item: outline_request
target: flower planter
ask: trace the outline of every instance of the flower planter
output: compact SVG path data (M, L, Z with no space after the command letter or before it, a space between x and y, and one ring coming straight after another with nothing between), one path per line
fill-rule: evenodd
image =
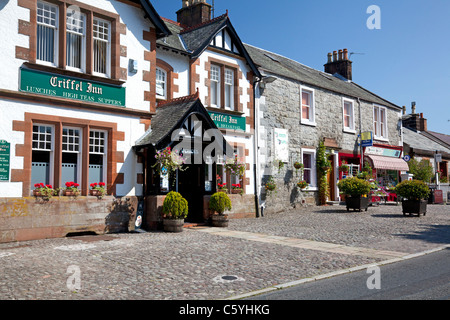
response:
M406 214L418 214L419 217L421 214L426 215L427 207L427 200L403 200L402 203L403 215L406 216Z
M63 193L64 196L74 196L74 197L79 195L79 192L68 190L64 190Z
M229 220L228 219L228 215L216 215L218 214L211 216L212 225L215 227L228 227Z
M354 197L346 196L346 207L348 212L350 209L359 210L360 212L364 209L366 211L368 210L369 200L369 198L367 197Z
M165 232L178 233L182 232L184 227L184 219L163 219L163 227Z
M240 194L244 191L241 189L232 189L231 192L231 194Z

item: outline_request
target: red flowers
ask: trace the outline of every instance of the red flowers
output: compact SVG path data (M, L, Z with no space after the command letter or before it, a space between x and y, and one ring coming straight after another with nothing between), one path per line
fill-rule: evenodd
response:
M226 188L227 183L219 183L217 184L220 189L222 189Z
M48 184L46 185L43 183L38 183L34 184L34 186L36 189L45 188L53 189L52 185Z
M241 185L239 184L232 184L232 188L235 189L241 189Z
M96 189L103 188L105 187L105 183L104 182L100 182L98 183L91 183L90 186L92 189Z
M78 188L79 186L79 184L74 182L66 182L65 184L66 188Z

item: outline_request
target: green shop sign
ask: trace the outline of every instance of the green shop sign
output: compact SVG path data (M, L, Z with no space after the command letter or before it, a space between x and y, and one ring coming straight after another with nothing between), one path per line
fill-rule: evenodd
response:
M36 94L51 96L94 103L98 103L103 104L121 107L125 107L125 88L102 84L65 76L58 75L21 68L20 91Z
M246 118L244 117L234 116L226 114L219 113L213 112L208 112L211 118L216 125L219 129L226 129L231 130L246 131Z
M9 181L10 167L10 143L7 142L3 140L0 140L0 182L3 181Z

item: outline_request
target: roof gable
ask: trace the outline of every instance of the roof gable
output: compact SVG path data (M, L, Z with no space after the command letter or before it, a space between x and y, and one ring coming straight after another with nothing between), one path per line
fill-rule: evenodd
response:
M223 15L196 26L184 29L182 25L164 18L166 24L169 25L173 35L157 42L159 46L168 47L188 54L191 58L196 59L206 50L210 47L217 48L229 53L241 56L246 60L250 68L257 77L261 76L259 71L231 23L227 13ZM220 44L214 41L224 38L225 42Z
M136 0L133 2L139 2L143 8L146 14L146 18L150 18L149 19L155 26L156 30L157 38L159 38L167 36L171 34L171 32L161 18L152 5L149 0Z

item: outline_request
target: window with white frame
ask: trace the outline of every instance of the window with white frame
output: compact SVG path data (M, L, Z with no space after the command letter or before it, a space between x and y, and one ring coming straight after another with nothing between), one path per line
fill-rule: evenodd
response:
M78 11L76 10L68 10L66 20L66 63L67 67L73 68L82 72L85 68L85 44L86 16Z
M110 23L107 21L98 18L94 18L93 23L93 50L94 72L98 74L108 76L110 72Z
M81 129L68 127L63 127L62 136L62 158L61 181L63 186L67 182L73 182L78 183L80 182L81 172Z
M225 69L225 109L230 110L234 110L234 74L233 70L229 69Z
M47 185L52 183L53 165L53 137L54 131L52 126L41 124L34 124L32 134L32 155L31 178L31 186L42 183Z
M167 97L167 73L163 70L157 67L156 72L156 94L158 98L166 99Z
M315 111L314 104L315 103L314 98L314 91L311 89L303 88L302 86L301 91L301 123L315 125L315 119L314 115Z
M218 66L212 65L211 68L210 76L211 88L210 87L211 93L211 106L216 107L220 107L220 94L221 80L220 82L221 76L220 67Z
M107 132L100 130L90 130L89 135L89 184L102 182L106 183L107 145Z
M353 101L348 99L344 99L343 102L343 117L344 131L349 132L355 132L354 113L354 106Z
M37 4L37 31L36 54L36 59L42 63L52 65L57 65L58 49L58 7L48 3L39 1Z
M304 167L303 174L303 180L304 180L308 183L310 187L314 187L313 188L317 186L316 177L315 154L315 150L311 150L305 149L306 150L302 150L302 159Z
M387 129L387 112L385 107L378 106L374 106L374 112L373 116L374 122L374 134L375 138L382 139L386 139L388 138Z

